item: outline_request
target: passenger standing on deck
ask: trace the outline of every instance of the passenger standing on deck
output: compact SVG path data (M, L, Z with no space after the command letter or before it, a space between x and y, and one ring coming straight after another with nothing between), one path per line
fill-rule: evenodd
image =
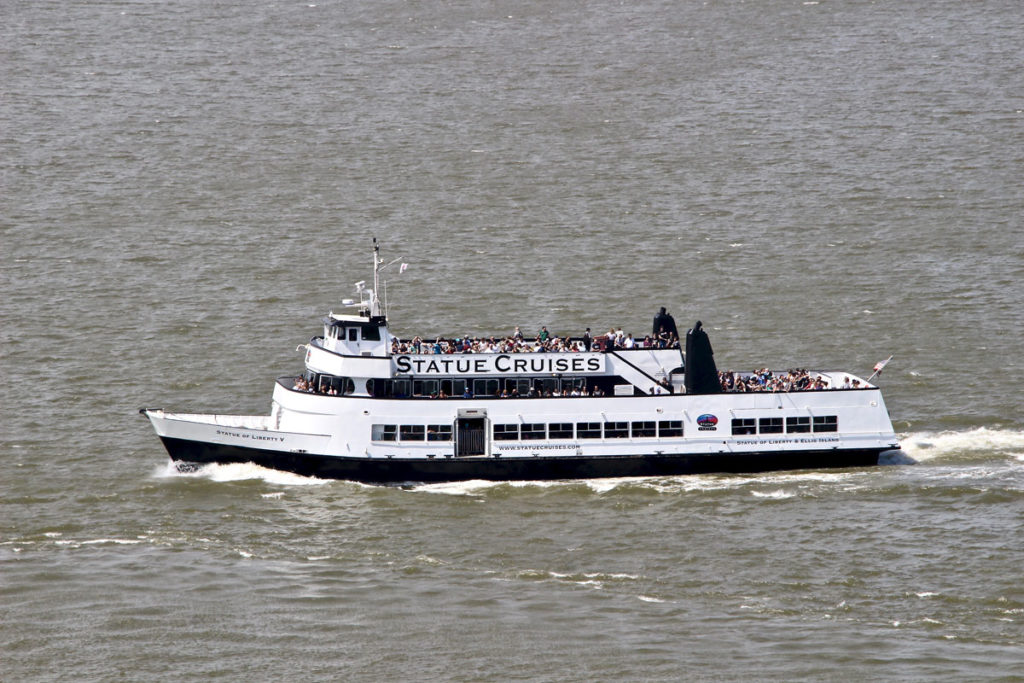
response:
M540 333L538 338L542 343L548 341L550 334L546 326L542 326Z
M584 349L587 353L591 350L592 342L591 330L588 326L583 336L583 343Z

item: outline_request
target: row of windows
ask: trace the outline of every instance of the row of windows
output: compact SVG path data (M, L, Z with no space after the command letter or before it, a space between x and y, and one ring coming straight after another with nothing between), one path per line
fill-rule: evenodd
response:
M506 423L493 425L493 440L498 441L518 441L555 439L669 438L683 436L683 421L636 421L629 422L531 423ZM403 425L373 424L372 441L401 441L406 442L421 441L452 441L452 425Z
M448 442L452 440L452 424L432 425L399 425L373 424L371 438L375 441L395 441L400 440L406 442L419 441Z
M565 439L662 438L679 437L683 436L683 421L641 421L627 422L614 422L542 423L517 423L495 424L493 428L494 441L522 440Z
M732 423L732 435L754 434L803 433L816 432L838 432L837 416L799 416L799 417L741 418L733 418Z

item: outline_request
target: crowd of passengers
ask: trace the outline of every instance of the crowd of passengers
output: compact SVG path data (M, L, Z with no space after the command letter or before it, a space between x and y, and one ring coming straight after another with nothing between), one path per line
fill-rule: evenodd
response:
M793 369L783 373L775 373L767 368L763 368L750 373L737 373L730 371L719 372L719 380L723 392L766 392L814 391L837 388L850 389L867 388L866 382L863 386L860 381L846 376L843 384L839 386L832 386L820 375L811 376L806 369Z
M612 328L605 334L593 336L589 327L580 338L561 337L551 334L545 325L533 339L525 337L517 325L512 334L504 338L467 336L453 339L436 338L433 342L417 336L405 341L396 338L392 341L391 354L437 354L500 353L568 352L584 352L642 348L655 349L679 348L679 340L673 332L646 335L643 339L635 339L632 333L624 333L621 328Z

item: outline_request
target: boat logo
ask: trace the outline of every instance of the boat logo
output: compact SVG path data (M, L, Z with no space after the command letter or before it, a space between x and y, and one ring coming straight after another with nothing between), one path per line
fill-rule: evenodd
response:
M712 414L702 414L697 419L698 429L702 431L716 430L717 428L718 418Z

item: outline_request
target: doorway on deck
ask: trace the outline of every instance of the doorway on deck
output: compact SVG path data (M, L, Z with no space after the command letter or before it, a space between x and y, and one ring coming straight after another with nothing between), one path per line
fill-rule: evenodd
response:
M455 453L457 457L486 455L486 417L464 417L460 416L456 422L456 440Z

